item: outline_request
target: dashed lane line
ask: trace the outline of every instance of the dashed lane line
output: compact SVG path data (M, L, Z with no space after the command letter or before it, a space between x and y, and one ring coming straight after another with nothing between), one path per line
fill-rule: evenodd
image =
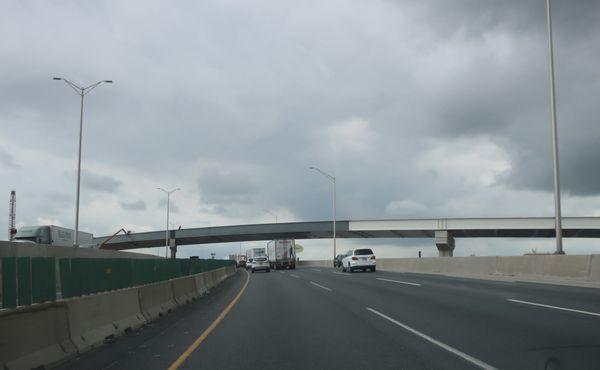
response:
M429 342L479 367L483 369L495 369L494 367L482 361L459 350L414 329L413 328L398 321L392 318L369 307L366 307L366 309L375 314L395 324Z

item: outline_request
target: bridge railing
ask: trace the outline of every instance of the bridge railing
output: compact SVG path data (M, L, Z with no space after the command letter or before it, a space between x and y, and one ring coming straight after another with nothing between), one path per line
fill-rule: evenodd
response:
M191 259L138 259L116 258L64 258L56 259L52 257L2 257L0 265L2 282L0 294L1 308L12 308L64 298L74 297L153 283L212 270L231 265L236 262L227 260Z

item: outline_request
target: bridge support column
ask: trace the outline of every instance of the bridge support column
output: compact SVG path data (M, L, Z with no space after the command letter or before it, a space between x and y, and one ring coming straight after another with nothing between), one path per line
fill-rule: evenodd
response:
M451 233L446 230L435 230L435 243L438 249L440 257L449 257L453 256L453 251L455 247L455 243L454 238Z
M176 239L174 238L170 238L169 240L170 258L175 259L176 257L177 248Z

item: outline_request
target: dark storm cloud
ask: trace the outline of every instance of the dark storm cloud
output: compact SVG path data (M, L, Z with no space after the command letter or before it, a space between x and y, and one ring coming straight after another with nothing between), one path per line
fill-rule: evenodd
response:
M113 177L107 175L99 174L92 172L88 170L82 170L81 178L82 186L92 190L95 190L101 192L114 193L118 190L121 185L121 181L118 180Z
M124 201L120 202L121 207L126 210L133 210L135 211L146 210L146 204L145 202L141 200L136 200L138 201L134 201L128 202Z

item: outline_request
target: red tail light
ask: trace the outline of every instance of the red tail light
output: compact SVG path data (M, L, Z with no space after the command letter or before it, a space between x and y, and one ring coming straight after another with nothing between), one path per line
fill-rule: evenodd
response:
M356 260L354 261L358 260L358 257L354 256L353 255L352 260Z
M370 257L372 258L369 258L375 260L376 258L374 254L373 256Z

